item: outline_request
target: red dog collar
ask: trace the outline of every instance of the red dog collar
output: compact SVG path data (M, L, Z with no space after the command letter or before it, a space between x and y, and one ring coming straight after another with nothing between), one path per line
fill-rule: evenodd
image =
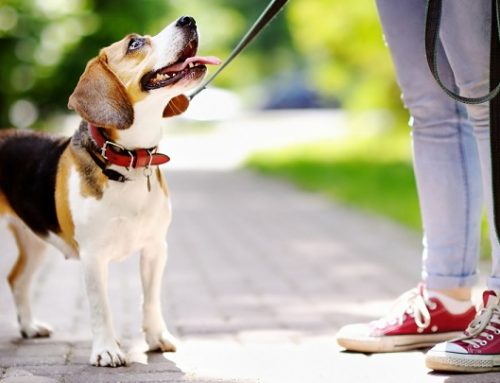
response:
M89 133L99 148L101 156L107 161L112 164L128 168L137 168L163 164L169 161L170 159L167 155L160 153L156 153L157 148L129 150L118 144L107 139L103 134L99 128L88 122Z

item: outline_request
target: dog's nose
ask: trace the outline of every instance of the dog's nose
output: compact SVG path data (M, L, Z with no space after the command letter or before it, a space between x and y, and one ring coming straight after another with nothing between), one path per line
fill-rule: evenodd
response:
M176 26L181 27L195 27L196 25L195 19L193 17L187 16L181 16L177 21Z

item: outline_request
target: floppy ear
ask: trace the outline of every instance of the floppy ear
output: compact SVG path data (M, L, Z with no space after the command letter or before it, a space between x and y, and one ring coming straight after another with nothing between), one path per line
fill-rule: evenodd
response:
M181 94L181 95L176 96L171 99L164 109L163 113L163 117L171 117L177 115L179 115L186 111L189 105L189 100L185 95Z
M100 127L120 129L127 129L132 125L134 118L134 111L128 95L124 86L105 62L106 57L102 54L89 62L76 87L68 102L68 108L72 109L79 113L83 119L95 125Z

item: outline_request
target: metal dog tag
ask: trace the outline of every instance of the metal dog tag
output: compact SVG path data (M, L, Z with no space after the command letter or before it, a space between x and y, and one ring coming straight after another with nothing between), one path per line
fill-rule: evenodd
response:
M145 167L143 173L144 175L147 179L147 188L148 192L151 192L151 183L150 178L152 174L152 170L151 167Z

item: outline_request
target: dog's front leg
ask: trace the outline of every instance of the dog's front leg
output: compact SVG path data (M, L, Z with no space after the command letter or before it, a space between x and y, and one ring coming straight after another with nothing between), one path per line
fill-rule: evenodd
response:
M143 288L143 328L148 345L150 350L160 350L164 352L175 351L174 338L167 329L162 313L161 302L161 285L163 274L167 259L167 245L164 239L159 241L143 249L141 253L141 277Z
M101 366L118 367L126 364L125 356L117 343L112 323L112 319L107 296L108 261L103 253L82 251L80 255L83 264L84 276L89 303L93 336L93 342L90 362L92 365Z

